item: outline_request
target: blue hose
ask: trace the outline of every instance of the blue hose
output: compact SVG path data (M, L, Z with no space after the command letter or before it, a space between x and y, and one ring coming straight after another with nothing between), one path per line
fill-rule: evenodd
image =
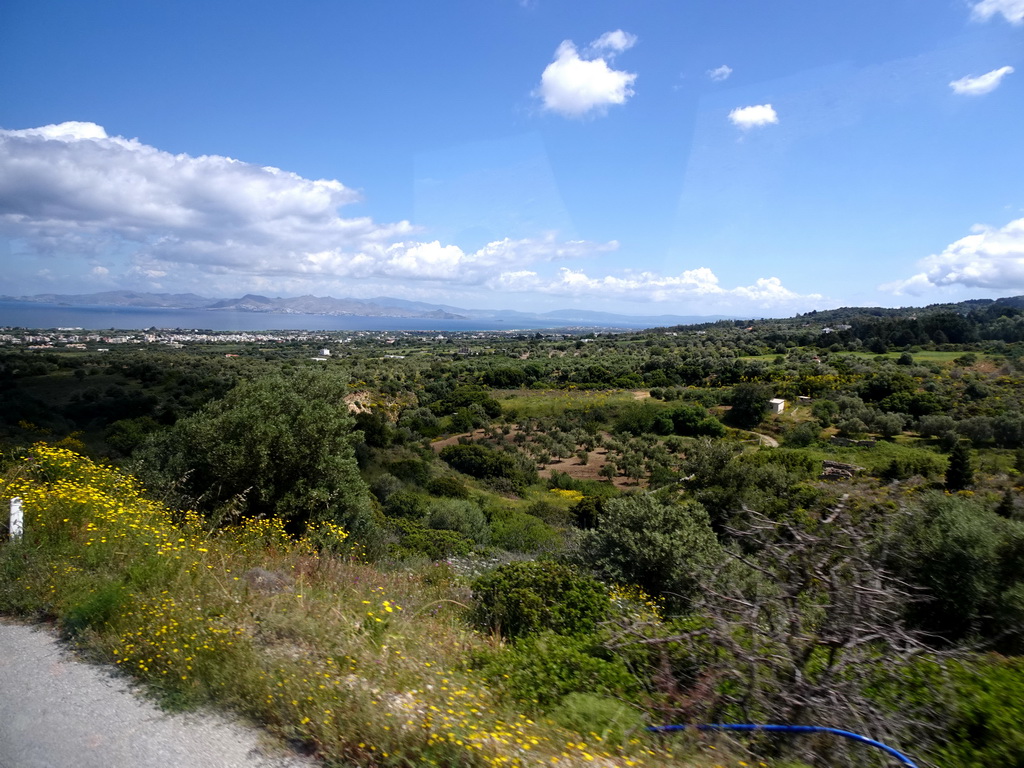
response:
M648 727L647 731L656 732L679 731L689 728L704 731L752 731L798 733L832 733L856 741L868 744L884 751L912 768L919 768L910 758L891 747L880 742L852 732L830 727L797 725L747 724L699 724L697 725L669 725Z

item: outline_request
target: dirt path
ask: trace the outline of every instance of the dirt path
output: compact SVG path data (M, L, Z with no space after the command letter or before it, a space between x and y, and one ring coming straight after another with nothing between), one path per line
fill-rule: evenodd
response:
M777 439L771 436L751 431L750 434L759 438L761 445L769 447L776 448L780 445Z
M218 768L312 768L319 763L294 755L285 755L262 731L214 714L167 714L134 694L125 680L109 668L84 663L59 644L49 630L0 619L0 760L0 768Z

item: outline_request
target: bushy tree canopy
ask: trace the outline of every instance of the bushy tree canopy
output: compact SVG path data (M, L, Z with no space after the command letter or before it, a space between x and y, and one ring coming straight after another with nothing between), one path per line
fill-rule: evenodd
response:
M743 383L735 386L731 393L729 401L732 407L728 415L730 421L737 426L743 428L752 428L758 425L764 419L769 400L773 397L773 390L767 385L754 383Z
M209 512L241 498L244 514L280 517L298 529L313 520L330 520L348 527L356 535L370 533L369 492L358 471L352 444L359 436L344 400L347 388L340 377L323 371L298 369L289 375L273 374L239 384L222 399L211 402L193 416L183 419L148 445L140 457L140 470L165 486L177 482L185 495Z
M608 500L598 514L597 528L584 532L581 540L580 559L609 581L637 585L650 594L664 596L672 603L679 606L685 605L694 593L701 575L720 555L720 547L711 528L707 511L697 502L674 503L660 500L649 494Z

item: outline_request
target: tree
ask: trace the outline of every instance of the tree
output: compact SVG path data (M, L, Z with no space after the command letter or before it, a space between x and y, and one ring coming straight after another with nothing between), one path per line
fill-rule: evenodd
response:
M935 493L928 495L904 517L891 535L885 552L892 571L924 590L923 596L908 607L908 616L914 625L952 643L970 637L983 638L1003 652L1018 653L1024 646L1024 524L1004 518L972 499Z
M758 425L764 418L768 403L772 396L772 390L768 385L751 383L742 383L734 386L729 401L732 407L728 415L730 421L740 428L752 428Z
M697 502L676 503L661 501L649 493L609 500L597 512L597 527L583 532L578 555L582 564L591 567L601 576L610 581L639 586L650 594L663 596L678 608L688 604L704 571L719 558L720 550L705 509Z
M954 445L950 454L948 466L945 477L945 483L948 490L963 490L974 483L974 472L971 451L965 442L959 441Z
M368 488L360 476L352 445L362 439L345 404L346 385L337 375L317 370L299 369L288 375L274 374L241 383L220 400L213 401L193 416L178 421L172 429L157 436L143 448L139 461L141 473L165 488L177 483L185 496L210 513L241 498L244 515L283 518L291 529L301 530L310 521L330 520L344 526L365 543L376 530L370 512Z
M610 461L606 461L599 470L599 475L610 482L618 475L618 469L615 463Z
M673 430L676 435L723 437L726 431L724 427L718 420L711 416L703 406L697 405L680 405L669 412L669 416L672 420Z

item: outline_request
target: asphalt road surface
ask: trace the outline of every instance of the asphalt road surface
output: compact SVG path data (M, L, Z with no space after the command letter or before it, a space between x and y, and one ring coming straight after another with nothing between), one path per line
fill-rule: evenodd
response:
M317 764L306 758L287 754L258 730L213 714L167 714L133 693L129 685L110 668L83 663L57 642L49 630L0 619L0 768L312 768Z

